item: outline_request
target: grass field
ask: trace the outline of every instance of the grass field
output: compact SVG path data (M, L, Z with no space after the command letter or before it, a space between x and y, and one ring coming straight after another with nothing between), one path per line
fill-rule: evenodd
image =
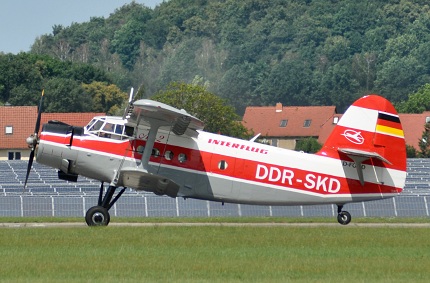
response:
M0 282L7 282L211 282L405 282L427 282L430 277L430 228L375 227L347 227L339 225L332 227L301 227L297 226L249 227L209 226L196 227L182 226L122 227L89 228L85 227L63 228L0 228Z

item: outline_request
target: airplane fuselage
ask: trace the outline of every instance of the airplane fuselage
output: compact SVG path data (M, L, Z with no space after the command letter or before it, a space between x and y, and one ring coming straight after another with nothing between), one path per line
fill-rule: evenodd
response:
M200 131L196 137L178 136L163 130L158 130L149 164L148 173L162 175L179 185L178 197L202 199L225 202L266 205L292 205L332 203L341 204L356 201L364 201L396 196L400 193L403 186L405 172L400 171L384 166L361 164L365 182L363 187L357 175L356 163L348 158L308 154ZM68 174L79 175L109 183L118 182L117 175L122 168L139 168L148 133L148 130L140 130L134 139L117 140L84 133L79 134L57 131L42 131L36 157L38 162L58 169ZM114 186L123 186L120 181Z

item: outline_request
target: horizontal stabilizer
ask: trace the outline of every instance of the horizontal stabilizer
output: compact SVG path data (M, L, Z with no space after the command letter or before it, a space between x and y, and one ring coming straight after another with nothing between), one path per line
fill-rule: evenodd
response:
M158 195L165 195L176 198L179 190L179 185L169 179L166 179L165 177L149 173L145 170L137 168L124 168L120 170L117 185L130 188L137 190L141 190L145 191L152 192Z
M355 159L351 157L353 156L366 158L364 160L372 158L375 158L380 160L388 164L392 164L392 163L379 154L375 152L372 152L355 149L341 148L337 149L341 152L346 154L353 159Z
M364 177L363 173L362 162L366 160L371 158L375 158L380 160L388 164L392 164L390 162L379 154L375 152L366 151L362 150L346 148L338 148L338 152L339 151L346 154L355 162L358 176L360 181L361 185L364 186Z

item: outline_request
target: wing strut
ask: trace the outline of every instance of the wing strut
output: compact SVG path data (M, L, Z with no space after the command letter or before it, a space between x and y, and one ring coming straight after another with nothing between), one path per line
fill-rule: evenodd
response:
M158 130L160 126L163 126L161 124L156 122L157 121L153 121L149 124L151 125L145 147L142 156L141 160L143 169L147 170L148 172L148 166L149 162L152 152L155 142Z

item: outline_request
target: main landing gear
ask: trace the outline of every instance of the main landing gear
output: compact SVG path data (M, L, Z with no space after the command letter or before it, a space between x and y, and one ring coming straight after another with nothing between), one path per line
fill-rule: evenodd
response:
M350 213L346 211L342 211L343 207L343 205L338 205L338 213L337 218L338 222L342 225L346 225L350 223L351 219L351 215Z
M100 189L98 201L98 205L90 208L86 213L85 218L86 222L88 226L107 226L110 221L110 217L109 210L121 196L124 192L126 188L121 189L121 191L113 198L114 192L115 194L116 187L112 186L109 186L104 197L103 196L104 188L102 183Z

